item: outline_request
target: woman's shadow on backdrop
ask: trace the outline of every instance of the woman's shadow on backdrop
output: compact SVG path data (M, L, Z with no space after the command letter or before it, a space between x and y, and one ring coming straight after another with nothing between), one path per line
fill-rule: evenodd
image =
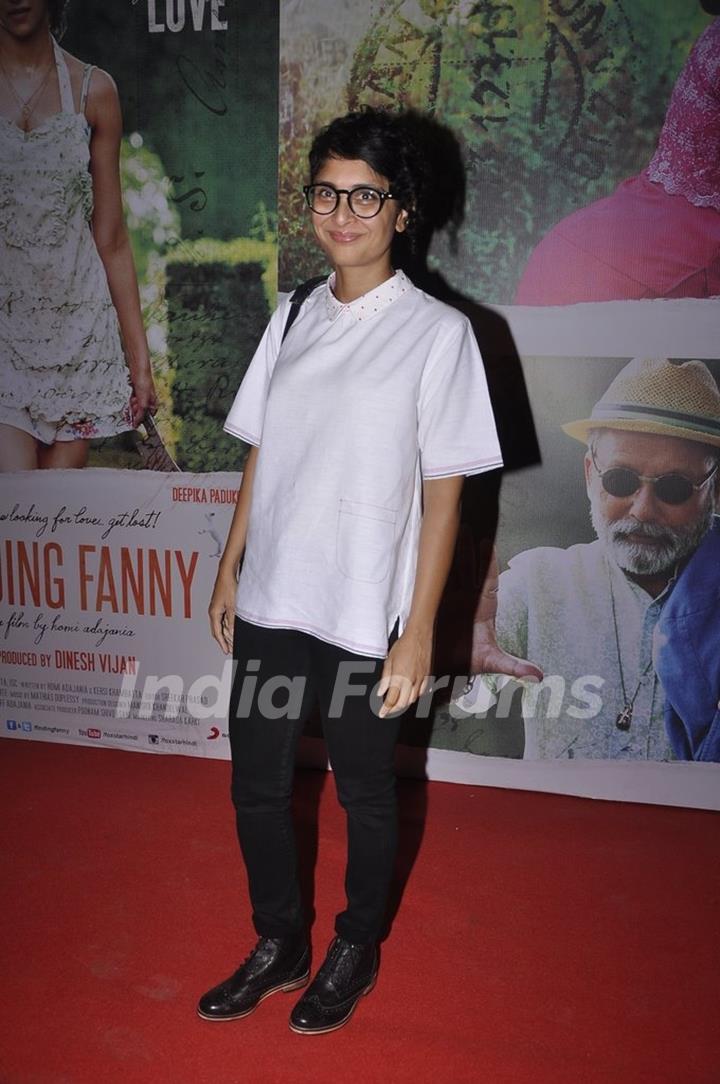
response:
M539 446L520 360L508 323L499 313L470 299L448 283L439 271L429 268L428 257L433 234L447 229L452 247L456 247L458 231L464 217L466 175L460 147L453 133L431 118L419 113L409 114L415 140L430 166L425 197L428 213L413 249L404 233L397 235L392 266L403 269L417 287L464 313L470 321L482 353L506 471L517 470L540 462ZM497 529L502 471L496 470L468 477L463 488L461 528L453 564L438 615L433 673L450 676L450 686L435 696L431 712L407 712L399 738L398 763L400 774L414 776L413 784L398 783L400 837L396 870L389 909L391 922L396 913L422 842L427 805L427 781L427 758L436 706L457 680L470 674L473 619ZM303 892L312 914L312 872L317 856L317 807L327 775L309 772L303 795L299 800L298 839L300 849ZM487 735L490 743L501 741L522 752L522 733L508 734L506 728L518 725L507 721L486 725L505 728L503 735ZM311 724L310 733L318 734L317 724Z

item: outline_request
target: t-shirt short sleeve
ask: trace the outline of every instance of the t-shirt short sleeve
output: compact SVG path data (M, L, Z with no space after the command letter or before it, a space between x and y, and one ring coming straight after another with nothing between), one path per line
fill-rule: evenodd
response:
M423 373L420 390L418 430L423 478L477 474L503 465L502 457L482 359L471 325L467 319L459 316L447 335L440 335Z
M242 380L223 426L224 431L258 447L261 440L267 395L271 377L281 344L283 331L289 310L289 295L280 304L271 318Z

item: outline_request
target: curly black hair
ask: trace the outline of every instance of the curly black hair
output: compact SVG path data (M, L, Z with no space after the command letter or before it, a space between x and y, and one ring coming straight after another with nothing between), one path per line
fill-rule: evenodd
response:
M378 174L386 178L396 202L408 215L406 230L411 246L423 231L426 215L428 171L427 163L414 138L408 120L409 114L371 107L364 107L360 110L335 119L315 136L309 152L310 179L314 180L325 162L330 159L362 160Z
M48 10L50 29L54 37L59 41L65 33L67 26L67 11L69 0L48 0Z

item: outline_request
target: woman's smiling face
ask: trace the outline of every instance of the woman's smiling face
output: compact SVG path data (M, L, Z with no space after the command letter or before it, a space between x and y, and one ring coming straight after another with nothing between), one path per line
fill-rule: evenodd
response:
M49 13L49 5L47 0L0 0L0 26L14 37L23 38L35 32L41 24L47 20Z
M395 233L404 231L407 214L391 199L386 199L379 213L371 218L361 218L354 214L348 206L347 197L342 195L332 214L321 215L310 211L315 236L333 268L339 271L354 269L366 271L369 277L382 281L389 276L391 269L390 251ZM366 162L359 160L327 158L312 180L314 184L325 183L337 189L352 189L358 186L372 186L386 193L391 189L388 180L374 171Z

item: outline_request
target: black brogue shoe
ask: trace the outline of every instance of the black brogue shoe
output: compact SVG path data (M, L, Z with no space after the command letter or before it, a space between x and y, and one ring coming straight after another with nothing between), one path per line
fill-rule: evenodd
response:
M212 1021L234 1020L249 1015L266 996L279 991L292 991L305 985L309 979L310 952L305 933L281 938L261 938L242 966L238 968L232 976L203 995L197 1006L198 1015L204 1019Z
M316 976L291 1013L290 1028L299 1034L320 1034L336 1030L348 1022L360 998L370 992L375 984L378 964L376 944L353 944L337 937L331 943L327 955Z

